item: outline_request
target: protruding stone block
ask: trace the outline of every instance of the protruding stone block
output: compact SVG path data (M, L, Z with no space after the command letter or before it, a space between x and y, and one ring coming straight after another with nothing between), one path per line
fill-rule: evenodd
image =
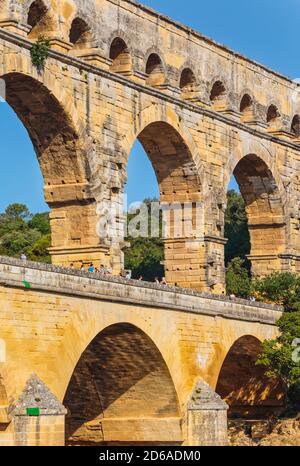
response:
M189 446L222 446L227 445L228 441L227 436L227 414L228 406L214 390L205 382L201 380L196 384L187 407L187 442Z
M9 408L9 415L14 424L15 441L15 445L20 446L63 446L65 441L65 420L66 410L57 398L34 373L29 379L18 401Z
M9 19L5 19L0 21L0 28L3 28L12 33L27 37L28 34L31 28L27 25L19 23L17 20L10 18Z

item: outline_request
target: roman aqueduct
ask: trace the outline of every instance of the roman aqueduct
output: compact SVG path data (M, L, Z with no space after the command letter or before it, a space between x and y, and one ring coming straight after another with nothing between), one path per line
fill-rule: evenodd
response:
M203 221L196 237L171 235L165 242L165 269L168 283L191 289L190 294L122 283L107 284L83 275L67 275L64 269L42 269L1 259L0 394L0 442L5 443L36 444L36 420L26 410L33 408L32 390L38 390L40 402L51 401L50 405L44 405L45 430L40 426L39 443L61 443L65 412L62 403L67 407L71 432L81 442L157 442L158 432L167 432L164 442L194 444L204 435L198 428L204 415L216 416L219 430L224 433L224 404L207 389L208 408L203 410L199 380L204 380L232 406L238 406L249 413L255 408L278 407L282 401L282 391L269 386L253 363L263 339L273 337L280 310L198 295L197 291L220 295L224 290L224 219L229 181L234 174L246 203L251 244L252 272L257 275L283 270L300 271L300 159L300 119L299 84L131 0L0 0L0 78L5 82L6 98L25 126L34 145L45 183L45 198L51 210L52 262L57 266L79 265L83 262L103 263L118 274L122 266L124 243L98 237L99 207L104 201L118 206L127 180L126 167L133 143L139 139L150 159L156 174L162 202L200 206ZM30 51L33 44L42 36L50 40L49 56L43 68L33 66ZM232 378L238 369L243 387L234 385ZM224 442L211 431L206 442ZM120 214L114 227L121 230L124 219ZM39 379L34 376L24 390L31 373L36 373ZM149 401L149 409L145 411L145 397ZM86 406L87 392L91 403Z

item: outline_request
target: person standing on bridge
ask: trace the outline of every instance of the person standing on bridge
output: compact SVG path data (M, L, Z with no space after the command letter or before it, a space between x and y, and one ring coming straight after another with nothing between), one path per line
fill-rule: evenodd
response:
M91 263L88 269L88 272L91 273L95 273L95 268L93 263Z

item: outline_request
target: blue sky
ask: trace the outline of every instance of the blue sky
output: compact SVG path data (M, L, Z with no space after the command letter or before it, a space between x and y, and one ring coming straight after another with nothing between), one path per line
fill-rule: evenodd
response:
M188 0L184 2L177 0L144 0L145 4L179 21L188 25L219 42L292 78L300 77L299 27L300 17L300 0ZM1 160L0 183L0 212L11 202L22 202L28 205L32 212L42 211L47 209L43 196L43 181L32 145L25 129L12 110L5 103L0 103L0 154ZM142 200L146 197L158 195L158 190L155 176L152 167L139 143L136 143L131 154L128 167L128 177L127 194L130 202Z

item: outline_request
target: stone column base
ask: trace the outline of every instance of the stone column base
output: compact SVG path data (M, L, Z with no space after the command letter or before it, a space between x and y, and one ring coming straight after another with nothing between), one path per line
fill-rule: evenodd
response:
M110 248L107 246L82 246L78 247L69 247L54 248L56 247L48 248L52 259L52 264L62 266L69 267L71 263L76 268L80 268L82 264L84 265L88 265L92 263L97 267L103 265L106 267L110 267Z
M251 263L252 274L256 277L269 275L275 272L281 272L281 264L278 255L271 255L267 254L263 255L253 255L255 254L246 256Z
M66 411L64 407L37 376L33 374L28 381L19 399L9 410L9 415L12 421L15 446L64 446L65 442L65 419Z
M257 277L269 275L276 272L285 272L300 273L300 256L292 254L286 253L281 254L267 255L248 255L247 258L251 261L252 269L252 274Z
M196 385L193 392L187 407L187 440L186 444L189 446L226 446L228 443L227 428L227 415L228 405L214 392L210 386L203 381L199 381Z
M279 254L279 259L281 262L281 268L282 272L288 272L299 273L300 271L300 255L285 253L287 254Z
M216 294L223 294L225 290L225 275L224 252L224 246L227 241L226 239L212 236L206 236L202 239L193 239L186 238L168 239L164 241L165 249L165 275L168 283L174 285L176 284L181 287L193 289L198 291L209 292Z

